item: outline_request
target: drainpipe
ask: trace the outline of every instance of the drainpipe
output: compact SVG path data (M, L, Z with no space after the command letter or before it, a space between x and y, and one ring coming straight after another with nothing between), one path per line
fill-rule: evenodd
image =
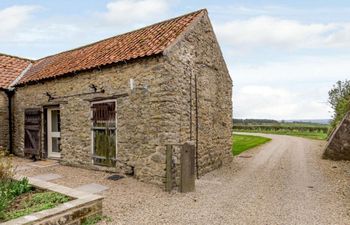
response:
M9 143L9 153L12 154L13 154L13 126L12 105L12 98L15 92L14 93L14 89L5 89L4 92L6 93L8 100L8 121L9 135L8 139Z
M195 157L196 163L197 180L198 178L199 180L199 169L198 160L199 156L198 155L198 151L199 127L199 122L198 113L199 115L198 108L198 85L197 78L197 74L196 72L194 77L195 79L195 105L196 123L196 131L195 129L196 137L196 146L195 151L196 159Z

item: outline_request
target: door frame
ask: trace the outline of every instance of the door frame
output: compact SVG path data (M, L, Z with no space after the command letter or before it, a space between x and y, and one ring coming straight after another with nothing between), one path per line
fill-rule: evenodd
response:
M51 119L52 121L52 116L51 112L54 111L60 111L60 108L58 107L51 107L47 108L46 124L47 135L47 157L50 158L59 158L61 157L61 153L52 152L52 138L61 138L61 131L59 132L52 132L52 124Z

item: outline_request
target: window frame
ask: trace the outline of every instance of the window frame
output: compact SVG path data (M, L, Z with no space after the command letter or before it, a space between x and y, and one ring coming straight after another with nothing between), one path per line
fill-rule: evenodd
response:
M104 157L99 156L95 155L94 149L95 143L94 132L100 128L100 129L103 127L94 127L93 115L93 111L92 109L95 104L108 103L114 103L115 105L115 128L109 128L115 130L115 158L111 158L111 160L117 161L118 149L118 140L117 129L118 125L117 120L117 100L115 99L110 99L106 100L96 101L90 103L90 111L91 131L91 161L92 165L100 166L104 166L105 165L97 164L95 163L94 159L98 158L103 159Z
M61 133L62 125L61 127L62 122L61 117L61 111L60 107L50 107L46 109L47 122L46 126L47 146L47 157L50 158L61 158L62 148L62 140L61 136L62 132ZM52 124L53 120L52 119L52 114L50 114L54 111L58 111L59 118L58 123L58 131L52 131ZM60 151L58 152L53 152L53 138L59 138L59 145Z

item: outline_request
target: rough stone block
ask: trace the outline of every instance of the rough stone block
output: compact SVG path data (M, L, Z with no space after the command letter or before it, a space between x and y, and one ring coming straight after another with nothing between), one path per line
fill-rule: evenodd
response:
M350 112L346 114L346 115L343 119L340 124L337 128L333 133L326 146L324 152L323 157L326 158L334 160L350 160Z

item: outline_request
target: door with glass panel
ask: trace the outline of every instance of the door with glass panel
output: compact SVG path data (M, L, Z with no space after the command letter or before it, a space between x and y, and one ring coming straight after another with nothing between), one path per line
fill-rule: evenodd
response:
M59 108L49 108L47 111L47 138L48 144L47 142L48 150L48 157L51 158L60 158L61 146L60 141L61 141L60 112Z

